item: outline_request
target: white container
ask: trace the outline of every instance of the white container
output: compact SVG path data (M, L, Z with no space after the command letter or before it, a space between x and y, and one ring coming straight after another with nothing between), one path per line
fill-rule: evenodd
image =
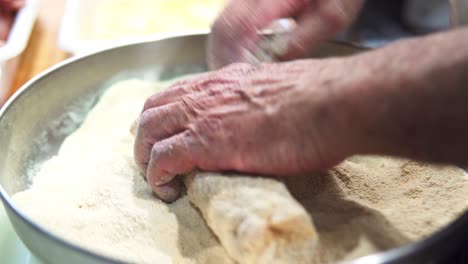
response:
M95 18L104 15L107 17L114 15L118 18L122 14L112 14L112 9L107 13L103 14L102 9L106 2L110 4L111 0L66 0L64 14L62 20L58 38L58 46L62 49L75 55L100 50L119 45L141 41L160 39L172 36L205 32L209 30L209 24L205 27L198 27L191 29L183 29L173 25L177 25L177 19L169 20L166 18L157 23L158 27L162 25L173 29L164 30L144 35L121 35L111 38L102 37L94 35L90 37L83 36L90 24L96 26L92 29L99 31L105 27L105 24L99 24L99 19ZM213 0L195 1L191 0L186 2L198 3L202 10L196 15L201 15L201 20L213 20L224 5L229 0ZM141 12L141 19L137 21L127 21L129 27L135 27L138 32L138 26L145 25L145 18L157 18L157 11L153 11L156 5L157 0L147 1L148 8L137 11L129 5L129 13ZM128 5L130 1L122 0L114 2L116 6L124 1ZM142 1L135 1L136 6L141 5ZM182 12L179 17L182 19L185 17ZM149 23L156 24L154 20ZM203 12L208 13L203 16ZM153 12L154 16L150 16ZM96 13L97 10L101 11Z
M39 0L26 0L25 5L17 14L8 37L7 41L4 46L0 47L0 106L5 101L8 91L10 90L13 79L18 63L18 57L24 50L27 45L36 17L38 9Z

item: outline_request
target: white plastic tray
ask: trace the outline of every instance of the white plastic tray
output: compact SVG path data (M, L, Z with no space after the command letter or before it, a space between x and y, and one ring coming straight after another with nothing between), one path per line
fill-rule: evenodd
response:
M36 17L38 8L39 0L26 0L26 4L18 13L14 21L9 35L7 41L4 46L0 47L0 106L5 99L6 93L9 89L18 63L17 57L22 53L27 45Z
M86 39L81 36L80 33L82 25L82 20L88 16L91 9L96 7L98 3L98 0L66 0L65 4L65 8L58 37L58 46L63 50L75 55L96 51L119 45L143 41L159 39L174 36L188 34L195 34L209 31L209 26L205 29L189 30L180 30L162 33L158 33L145 36L136 36L120 37L116 39Z

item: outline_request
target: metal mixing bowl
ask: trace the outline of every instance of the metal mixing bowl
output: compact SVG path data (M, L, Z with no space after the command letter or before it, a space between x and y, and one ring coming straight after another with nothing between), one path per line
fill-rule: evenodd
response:
M26 173L35 165L55 154L65 137L74 130L79 115L67 115L71 111L85 113L92 105L90 104L103 88L120 79L136 77L151 80L163 79L182 74L198 72L205 70L205 47L206 33L197 35L181 36L141 43L136 43L114 48L66 61L41 74L23 86L7 103L0 112L0 197L4 204L8 215L18 235L31 252L46 263L57 264L70 263L123 263L89 251L66 241L43 228L25 215L12 201L11 195L27 188L29 180ZM426 240L404 247L358 259L354 263L423 263L450 255L462 241L468 221L467 213L450 226ZM315 51L314 56L339 56L355 53L359 49L336 43L327 43Z

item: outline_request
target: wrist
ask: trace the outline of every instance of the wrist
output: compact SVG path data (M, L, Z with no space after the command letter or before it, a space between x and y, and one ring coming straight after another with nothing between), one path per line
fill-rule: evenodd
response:
M387 55L376 51L371 51L362 54L344 58L332 59L332 67L336 73L337 79L332 86L324 87L328 92L326 108L324 112L328 113L329 125L323 133L325 138L331 142L327 148L337 149L337 153L345 157L358 154L380 154L393 153L392 148L396 148L395 143L399 142L398 136L404 136L398 129L398 124L405 115L403 111L399 111L398 105L404 101L406 95L403 91L414 85L414 74L405 71L393 70L386 65Z
M377 142L370 140L369 134L377 115L371 98L367 99L365 98L370 95L371 90L379 89L382 84L379 80L380 76L372 72L367 66L366 60L360 56L353 56L340 59L337 63L341 64L336 68L340 69L338 73L342 79L330 98L330 106L333 107L333 131L328 132L335 135L336 148L340 148L345 157L358 154L366 154L374 152L375 146Z
M362 114L360 109L355 106L359 100L360 88L368 86L371 80L367 80L367 74L354 70L357 62L351 58L335 58L320 60L311 60L302 83L303 90L301 97L307 100L303 107L307 108L307 114L304 118L309 127L309 130L313 137L314 144L312 144L320 154L326 167L333 165L352 155L364 152L363 145L366 141L361 129L368 121L367 116Z
M423 108L424 100L420 101L421 97L426 97L426 91L418 88L433 86L431 72L434 62L426 58L421 60L422 54L418 54L414 51L419 47L419 39L400 41L383 48L362 53L358 55L346 58L344 63L348 69L350 82L344 87L342 96L347 103L345 111L352 122L350 127L354 135L354 141L350 143L353 154L369 154L406 155L403 144L407 143L418 130L415 127L416 122L426 115L419 110ZM419 61L416 66L415 61Z
M337 148L345 156L356 154L377 154L401 156L430 161L450 161L449 154L466 152L466 147L459 142L465 142L467 126L466 125L466 100L468 93L465 85L468 80L465 70L468 66L468 51L462 40L468 39L468 28L434 35L422 38L416 38L397 42L380 49L341 59L334 59L333 71L336 76L325 85L320 86L329 93L324 113L329 125L320 130L328 145L324 149Z

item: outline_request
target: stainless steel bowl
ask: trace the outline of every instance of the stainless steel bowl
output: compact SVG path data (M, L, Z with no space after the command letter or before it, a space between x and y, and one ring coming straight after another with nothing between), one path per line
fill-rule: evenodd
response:
M28 169L55 154L65 137L75 129L76 116L66 115L70 110L86 112L91 106L85 98L97 98L101 90L112 82L120 79L133 77L154 80L169 78L176 75L205 71L205 47L206 33L197 35L181 36L147 42L131 44L114 48L66 61L41 74L23 86L4 106L0 111L0 197L4 204L8 215L18 235L31 252L46 263L57 264L70 263L123 263L97 254L66 241L51 233L28 217L11 201L11 195L26 188L29 181L27 175ZM461 242L468 222L468 213L450 226L426 240L408 246L356 260L355 263L412 263L445 257L451 254ZM349 55L360 50L351 46L335 43L326 43L312 54L316 57Z

